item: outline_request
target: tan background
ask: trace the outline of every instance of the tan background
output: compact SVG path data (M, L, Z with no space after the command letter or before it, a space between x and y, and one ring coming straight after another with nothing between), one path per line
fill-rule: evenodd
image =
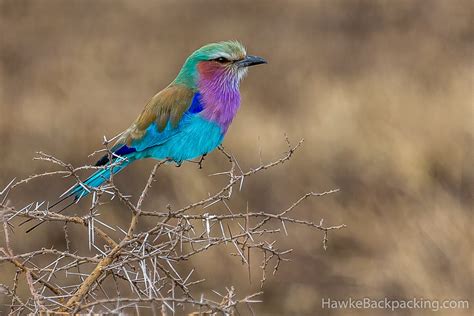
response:
M324 217L327 224L347 223L348 229L331 234L327 251L322 250L320 233L304 228L289 227L290 238L281 240L281 247L294 248L293 261L282 266L276 278L271 278L265 288L264 302L255 309L262 315L311 315L320 309L321 298L369 297L455 299L472 299L472 199L474 176L472 165L473 125L472 100L473 6L471 1L62 1L0 1L0 188L14 177L21 178L52 166L31 160L37 150L48 152L76 165L94 162L86 156L99 147L103 135L113 136L131 123L149 97L172 81L186 56L206 42L237 38L246 45L250 53L266 57L270 64L252 69L242 86L243 105L224 142L246 169L259 163L259 150L266 161L285 151L284 132L293 142L305 137L304 147L289 164L247 182L233 205L237 209L269 210L282 209L304 192L340 188L342 192L306 203L297 211L301 217L317 221ZM206 176L227 167L220 154L214 152L200 171L193 165L162 170L146 207L162 208L168 203L178 206L197 200L216 189L220 183ZM234 284L242 294L258 288L257 266L252 284L248 284L245 268L223 248L191 262L208 281L207 286L218 289ZM71 180L45 179L29 183L10 197L17 208L35 200L54 199ZM63 237L60 227L48 224L26 237L21 229L15 231L16 251L61 244ZM134 195L142 188L153 161L135 163L116 179L121 188ZM102 210L106 219L113 224L125 224L130 217L126 210L109 205ZM323 315L381 315L384 311L324 311ZM9 283L12 269L0 266L0 282ZM75 246L85 250L84 232L77 229ZM428 312L402 310L399 315L432 314ZM461 314L462 310L437 312L437 316ZM85 207L69 211L81 213Z

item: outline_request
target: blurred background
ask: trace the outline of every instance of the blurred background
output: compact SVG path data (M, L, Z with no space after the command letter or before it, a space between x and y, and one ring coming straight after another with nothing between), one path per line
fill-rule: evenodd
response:
M170 1L14 1L0 0L0 187L31 174L54 169L50 164L31 160L37 151L46 152L78 166L95 161L87 155L101 148L102 136L112 137L130 124L148 99L172 80L189 53L208 42L236 39L245 44L249 53L266 57L268 65L252 68L241 86L242 106L223 144L246 169L259 164L260 154L265 162L280 156L286 149L285 132L293 143L304 137L303 149L287 164L248 181L231 206L236 209L276 211L286 207L305 192L341 188L339 193L305 202L296 212L302 218L317 221L324 217L326 225L346 224L349 228L329 234L329 248L324 252L319 231L289 226L289 238L279 238L280 247L293 248L292 261L284 264L265 286L264 302L254 308L258 315L379 315L390 312L381 310L321 310L321 298L369 297L454 299L473 299L472 223L473 163L473 1L464 1ZM203 170L189 164L178 169L172 166L161 169L146 206L150 208L163 208L169 203L177 207L199 200L217 189L223 182L207 176L228 167L221 154L215 152L206 159ZM251 285L238 258L227 255L227 249L218 249L189 263L208 281L202 291L234 285L240 295L259 289L257 266ZM11 203L19 208L35 200L54 200L73 180L45 177L20 188L11 194ZM48 224L25 236L22 228L15 231L14 249L18 252L65 243L60 226ZM147 178L154 161L142 161L131 166L115 179L120 188L136 197ZM102 209L107 223L124 226L130 218L127 210L112 202ZM0 283L11 282L13 270L6 265L0 266ZM400 315L432 314L427 310L399 310ZM469 310L444 310L437 315L469 314ZM89 205L85 203L68 212L82 214ZM71 232L78 238L85 238L80 226ZM87 252L83 239L72 246ZM4 299L0 310L9 310Z

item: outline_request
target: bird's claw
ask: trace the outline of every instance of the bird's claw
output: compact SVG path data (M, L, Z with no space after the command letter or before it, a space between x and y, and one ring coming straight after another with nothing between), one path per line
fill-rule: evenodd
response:
M200 159L198 163L199 167L199 169L202 169L202 164L205 159L205 158L207 155L208 154L203 154Z

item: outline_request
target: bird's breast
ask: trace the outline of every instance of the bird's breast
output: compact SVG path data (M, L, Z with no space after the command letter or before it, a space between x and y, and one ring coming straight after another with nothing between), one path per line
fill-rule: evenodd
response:
M207 102L204 95L204 108L200 115L202 117L207 120L214 122L219 125L224 133L226 133L236 114L240 105L240 95L236 94L228 97L222 98L208 98Z
M185 118L178 128L179 130L174 136L169 138L164 144L151 149L147 156L159 159L165 159L170 158L177 162L193 159L199 157L212 151L221 144L224 137L223 129L215 122L209 120L199 115L194 114Z
M235 116L240 105L240 95L238 82L233 79L225 78L215 78L212 80L201 80L199 83L199 89L200 97L203 108L203 110L200 114L202 117L219 125L223 131L224 135L226 133Z

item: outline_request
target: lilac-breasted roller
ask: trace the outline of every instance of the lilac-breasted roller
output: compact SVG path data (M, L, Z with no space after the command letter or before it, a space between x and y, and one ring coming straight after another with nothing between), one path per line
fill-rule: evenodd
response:
M95 165L100 166L114 165L97 171L84 182L85 186L77 185L67 192L61 200L72 196L76 200L88 194L88 187L97 188L110 178L111 173L115 174L122 170L133 161L145 158L152 158L160 160L170 160L179 164L183 161L199 157L212 151L221 144L226 133L240 105L239 83L246 74L249 66L267 63L262 57L247 55L244 46L236 41L224 41L203 46L194 52L188 57L174 81L150 99L141 113L128 129L124 131L112 149L114 160L109 162L109 154L102 157Z

